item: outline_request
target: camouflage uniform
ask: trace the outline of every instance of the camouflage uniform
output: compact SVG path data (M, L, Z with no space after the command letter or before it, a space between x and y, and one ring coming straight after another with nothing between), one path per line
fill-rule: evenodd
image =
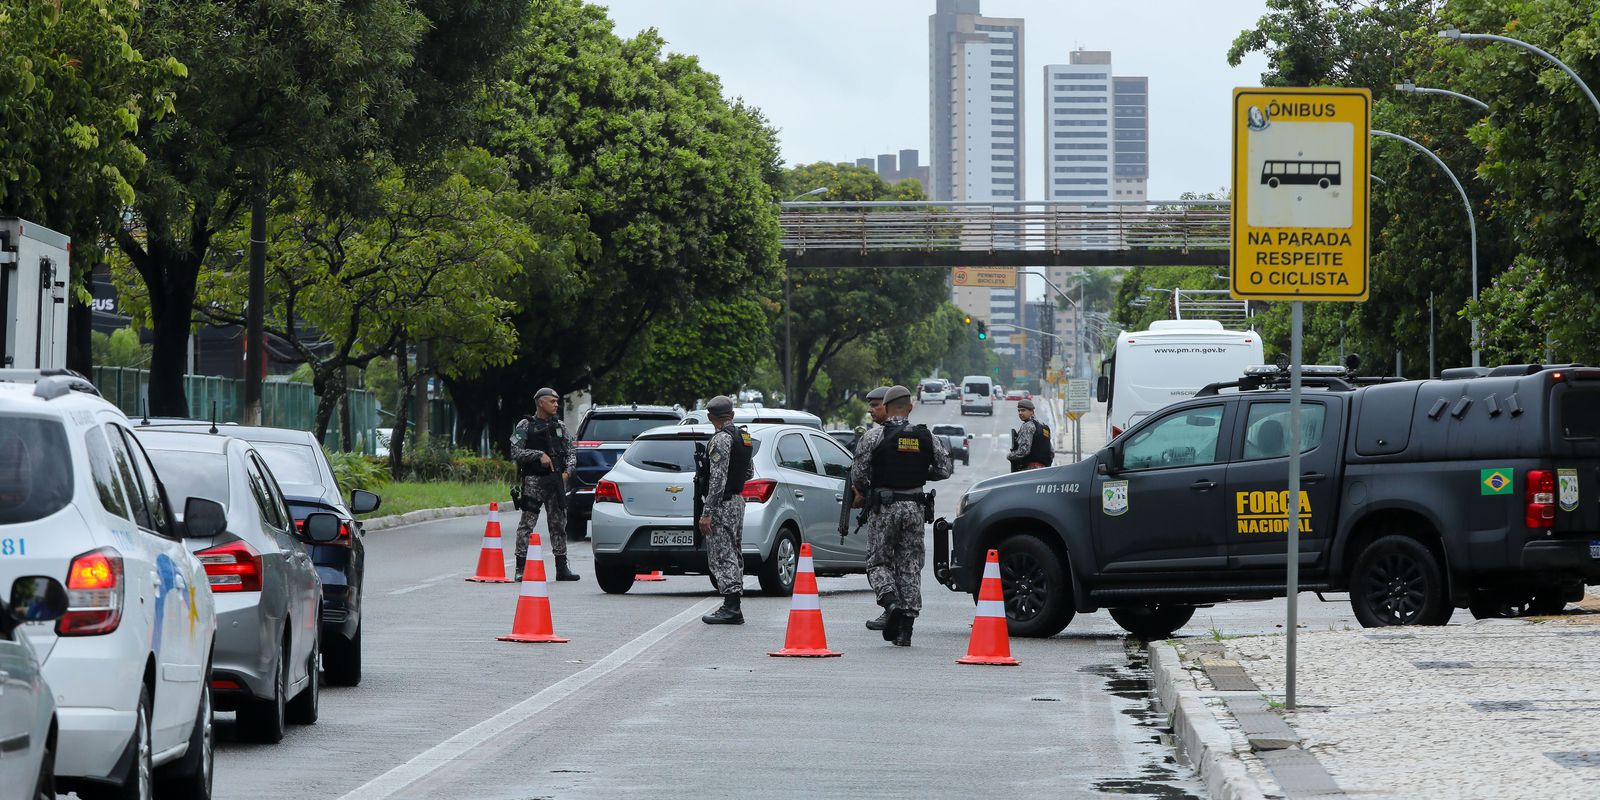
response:
M711 518L711 533L705 537L710 575L720 594L738 596L742 595L744 578L744 565L742 551L742 530L744 518L745 498L736 492L733 497L724 499L721 490L727 483L734 437L741 436L743 432L730 421L712 436L708 444L707 460L709 469L708 494L704 501L703 514Z
M925 524L922 504L909 500L897 500L878 507L867 520L867 579L882 605L886 607L891 599L905 616L915 618L921 610L920 574L925 556ZM871 486L872 453L881 441L887 429L910 425L905 416L891 416L884 425L867 430L857 445L851 474L856 490L864 496ZM954 469L948 452L941 438L932 437L934 462L928 476L928 480L941 480L949 477Z
M566 505L565 488L561 474L570 473L575 468L576 454L564 424L556 417L549 421L554 427L553 435L563 442L563 454L551 454L552 472L544 475L524 474L522 481L523 501L527 508L523 510L517 528L515 553L519 561L525 559L530 535L539 517L541 508L548 513L549 533L542 541L556 559L565 559L567 546L566 533ZM532 418L524 418L517 425L511 438L511 453L513 461L525 469L538 461L546 452L529 447Z

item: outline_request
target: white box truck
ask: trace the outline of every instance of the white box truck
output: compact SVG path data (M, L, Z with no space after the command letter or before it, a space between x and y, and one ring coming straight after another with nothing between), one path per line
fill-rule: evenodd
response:
M1264 363L1262 339L1256 331L1227 331L1215 320L1166 320L1153 322L1149 330L1120 333L1112 356L1103 361L1096 389L1097 400L1107 403L1107 429L1113 439L1143 417L1170 404L1193 396L1198 390L1211 383L1240 378L1247 367Z
M66 365L70 241L67 236L34 223L12 217L0 217L0 305L5 313L0 325L0 369L63 369Z

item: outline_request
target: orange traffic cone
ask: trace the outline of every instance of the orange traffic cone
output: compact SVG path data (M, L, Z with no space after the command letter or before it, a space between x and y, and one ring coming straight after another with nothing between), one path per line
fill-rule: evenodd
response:
M466 579L470 582L480 582L503 583L512 581L506 577L497 503L490 503L487 521L476 574Z
M782 657L837 657L843 654L828 649L817 589L811 548L809 544L802 544L800 554L784 648L776 652L769 652L769 656Z
M646 574L635 574L635 580L641 582L654 582L666 580L663 574L659 569Z
M531 532L530 550L522 581L511 634L497 638L498 640L531 643L564 643L570 640L554 636L540 535L536 532Z
M970 637L968 654L956 662L963 664L1005 665L1019 665L1019 661L1011 657L997 551L991 548L988 552Z

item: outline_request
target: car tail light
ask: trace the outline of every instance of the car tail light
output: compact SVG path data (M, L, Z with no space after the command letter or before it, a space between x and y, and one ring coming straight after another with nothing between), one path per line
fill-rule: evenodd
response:
M312 544L317 544L349 548L353 547L352 538L352 530L348 521L341 519L339 531L337 539L331 542L317 542ZM303 534L304 520L296 520L295 524L297 533Z
M204 568L213 593L261 591L263 566L259 553L243 541L236 541L200 551L196 554Z
M576 446L580 448L595 448L600 446L604 443L601 441L577 441Z
M216 690L233 691L241 690L243 687L236 681L229 679L221 678L217 678L210 681L211 688Z
M607 502L616 503L621 503L623 502L620 490L617 484L612 481L601 479L596 486L593 499L595 503Z
M1555 473L1549 470L1530 470L1527 474L1527 483L1525 497L1525 524L1530 529L1548 529L1553 527L1555 518L1556 486Z
M777 484L776 480L766 479L746 481L740 494L747 500L759 503L765 503L770 499L775 491Z
M71 563L67 579L68 610L57 622L56 631L59 636L80 636L106 634L115 630L120 623L125 589L123 561L116 549L103 548L77 556Z

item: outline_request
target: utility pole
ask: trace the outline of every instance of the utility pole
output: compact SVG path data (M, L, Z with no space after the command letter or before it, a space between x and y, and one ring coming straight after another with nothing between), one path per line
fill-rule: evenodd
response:
M259 183L251 205L249 268L245 342L246 350L242 422L246 425L260 425L262 421L262 381L266 366L264 325L267 195L266 180Z

